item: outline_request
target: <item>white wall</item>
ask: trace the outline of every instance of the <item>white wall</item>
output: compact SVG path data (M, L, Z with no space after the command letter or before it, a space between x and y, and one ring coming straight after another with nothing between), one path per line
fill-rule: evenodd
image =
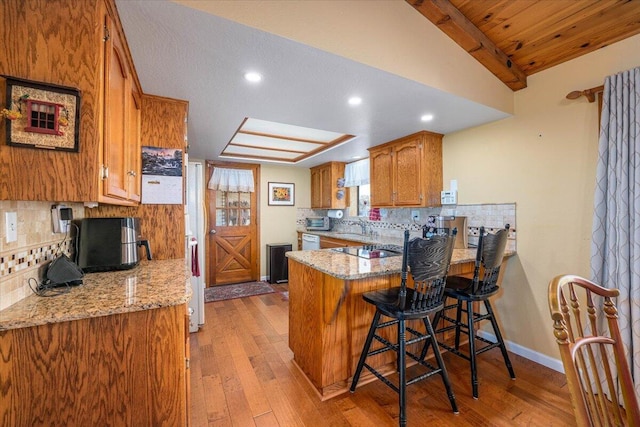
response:
M260 278L264 277L266 273L266 244L287 243L291 244L295 251L297 247L296 216L296 208L305 207L310 207L310 172L308 168L285 166L267 163L261 165L259 213L260 219ZM294 206L268 206L268 182L294 183L295 193Z
M554 276L567 273L590 276L590 246L598 135L598 111L596 103L590 103L584 98L571 101L564 98L568 92L602 85L606 76L640 65L640 36L636 36L529 77L527 88L515 93L515 114L511 118L445 136L443 146L445 188L450 179L458 179L459 203L517 202L516 230L518 255L509 261L505 274L502 293L495 303L507 339L535 351L554 357L559 355L553 335L547 300L547 285Z

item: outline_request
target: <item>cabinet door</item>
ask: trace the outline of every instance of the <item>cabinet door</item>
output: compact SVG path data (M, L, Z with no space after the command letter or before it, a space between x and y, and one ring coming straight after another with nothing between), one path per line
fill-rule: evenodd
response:
M394 189L395 193L394 206L418 206L423 205L424 195L422 190L423 186L422 168L421 167L423 155L422 144L419 137L416 137L399 144L394 147Z
M321 192L321 201L322 199L321 208L332 208L332 187L333 189L332 181L331 166L324 167L320 170Z
M138 203L141 199L141 159L140 136L141 112L141 100L138 92L133 89L130 93L130 99L128 113L129 119L127 123L128 137L126 142L127 146L126 166L127 184L127 198Z
M321 174L319 169L311 169L311 208L320 208L322 205L322 195L321 178Z
M393 172L393 153L391 147L385 147L374 150L370 150L370 175L371 207L378 207L393 206L393 184L392 180Z
M105 196L127 198L126 154L125 149L126 133L125 124L127 120L126 105L130 100L127 94L130 89L129 73L124 53L123 43L115 29L111 17L107 15L105 19L105 25L108 31L109 37L105 44L105 76L104 99L104 165L106 169L103 192Z

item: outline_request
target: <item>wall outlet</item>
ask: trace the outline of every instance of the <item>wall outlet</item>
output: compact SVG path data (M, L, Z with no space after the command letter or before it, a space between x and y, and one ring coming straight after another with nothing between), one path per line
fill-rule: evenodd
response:
M17 241L18 236L17 225L17 212L5 212L5 228L6 242L9 243Z
M417 221L421 220L420 219L420 211L418 210L412 210L411 212L411 216L412 220Z

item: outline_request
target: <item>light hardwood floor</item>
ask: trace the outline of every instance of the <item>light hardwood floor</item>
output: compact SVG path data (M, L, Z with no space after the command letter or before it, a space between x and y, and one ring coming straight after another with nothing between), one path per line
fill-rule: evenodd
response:
M200 331L191 335L191 404L192 426L393 426L398 424L398 395L378 380L360 387L353 393L346 393L322 402L293 362L293 355L288 346L288 301L284 293L269 294L205 304L206 323ZM460 413L453 415L439 375L408 387L408 426L574 426L575 422L564 375L510 353L517 379L510 380L498 348L479 356L480 397L477 401L472 398L468 362L451 354L445 354L445 363L450 374ZM278 285L279 291L286 291L286 285Z

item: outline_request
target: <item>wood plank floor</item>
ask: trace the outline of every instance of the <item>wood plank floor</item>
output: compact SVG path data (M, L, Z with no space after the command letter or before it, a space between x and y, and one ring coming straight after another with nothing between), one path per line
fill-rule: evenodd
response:
M192 426L393 426L398 424L397 394L378 380L360 387L353 393L346 393L322 402L293 362L293 355L288 346L288 301L284 293L269 294L205 304L206 323L200 331L191 335L191 404ZM439 375L408 387L408 426L576 426L571 408L569 394L564 375L511 353L510 355L517 377L516 381L510 380L498 348L479 356L480 399L474 400L471 395L468 362L449 353L444 356L460 411L459 415L453 415ZM287 285L277 285L278 291L287 291Z

